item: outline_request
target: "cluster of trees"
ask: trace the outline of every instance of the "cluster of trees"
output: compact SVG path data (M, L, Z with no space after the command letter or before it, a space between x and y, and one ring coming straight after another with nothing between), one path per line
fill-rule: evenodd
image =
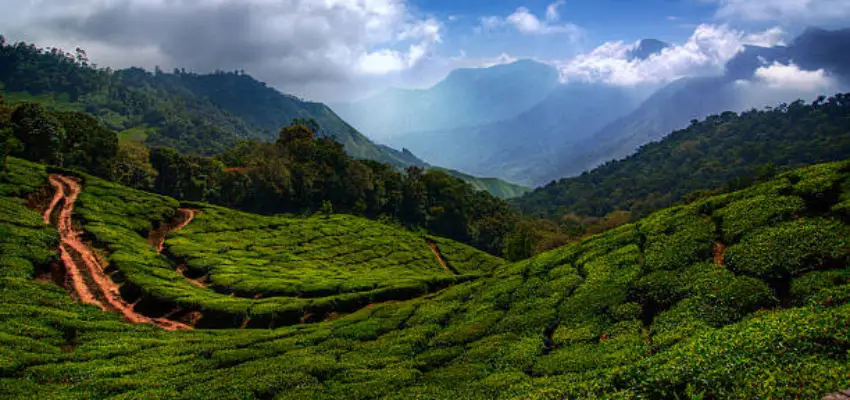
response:
M780 171L806 165L850 158L850 94L837 94L829 98L821 97L809 104L799 101L761 110L752 110L741 113L727 112L698 121L694 120L688 128L674 132L663 140L643 146L634 154L622 160L609 162L580 176L553 182L513 201L513 205L527 214L551 219L567 229L592 220L575 216L617 218L617 211L628 211L636 218L678 202L691 200L707 194L738 189L768 178Z
M0 94L0 154L4 171L6 167L6 160L9 155L19 156L34 161L84 170L102 176L110 176L112 161L118 153L118 139L114 133L106 128L90 115L81 112L67 111L48 112L44 107L36 103L25 103L15 107L7 105Z
M386 164L348 157L341 144L328 137L316 137L317 123L311 120L297 120L280 131L278 141L271 143L245 139L215 157L185 154L168 147L149 148L137 142L118 142L117 135L87 113L49 110L36 103L24 103L13 108L0 100L0 129L3 133L2 154L85 171L131 187L152 191L184 200L201 201L263 214L285 213L342 212L400 224L408 228L458 240L495 254L503 254L506 237L513 231L520 218L505 202L441 171L427 171L418 167L410 167L403 173Z

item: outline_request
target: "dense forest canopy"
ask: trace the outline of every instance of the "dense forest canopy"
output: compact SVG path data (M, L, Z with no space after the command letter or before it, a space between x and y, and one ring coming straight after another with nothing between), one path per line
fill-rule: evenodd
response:
M641 216L698 194L693 192L741 188L754 180L768 178L780 170L829 161L842 160L850 157L850 94L837 94L828 98L822 96L810 104L799 101L761 110L752 110L740 113L727 112L698 121L694 120L688 128L674 132L660 141L642 146L636 153L622 160L612 161L576 177L553 182L513 201L514 206L526 213L559 221L570 215L601 217L617 211L629 211L635 216Z

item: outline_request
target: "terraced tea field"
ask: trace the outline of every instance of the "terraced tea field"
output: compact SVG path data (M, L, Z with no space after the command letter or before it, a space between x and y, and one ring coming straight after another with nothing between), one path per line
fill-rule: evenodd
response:
M201 204L182 209L172 200L120 187L92 177L74 178L54 173L48 178L55 195L44 213L44 221L55 220L62 239L60 255L74 297L105 310L115 311L131 321L156 323L169 329L188 329L194 326L210 328L252 328L294 324L334 317L377 302L414 298L457 283L477 278L500 264L500 260L463 245L444 241L444 250L432 239L359 218L341 215L309 218L257 216ZM83 231L89 236L89 245L80 240ZM75 231L70 225L79 222L82 232Z
M518 263L508 264L461 245L346 216L262 217L199 204L186 204L83 177L71 225L120 289L120 297L142 315L191 325L191 313L201 313L192 330L168 331L149 323L131 324L123 316L76 300L51 279L64 283L58 248L66 242L54 226L44 223L42 212L52 198L46 168L15 160L0 186L0 398L229 398L234 399L589 398L817 398L850 387L850 302L850 162L826 164L791 172L749 189L663 210L645 219ZM167 235L161 255L157 250L162 232L181 227Z

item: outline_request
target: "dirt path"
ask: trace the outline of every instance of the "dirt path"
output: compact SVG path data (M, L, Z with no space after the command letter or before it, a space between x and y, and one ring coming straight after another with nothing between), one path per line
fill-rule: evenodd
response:
M436 243L429 239L425 239L428 245L434 255L436 259L443 268L447 271L449 271L456 275L459 274L457 270L450 266L441 253Z
M727 245L721 241L717 240L713 248L713 260L716 265L725 266L725 253L727 249Z
M166 237L171 232L180 230L188 226L197 214L196 210L180 208L173 222L167 224L163 224L158 228L150 233L149 238L149 242L157 251L157 253L162 254L164 247ZM189 283L199 288L205 289L208 287L199 280L192 279L185 275L187 269L186 265L181 265L177 267L176 272L184 278Z
M81 191L80 185L73 179L58 175L50 175L49 180L50 185L56 190L54 198L44 216L46 222L49 223L52 210L62 200L62 205L56 223L61 240L60 247L60 258L65 267L67 276L67 286L74 296L84 303L93 304L106 311L116 312L131 322L136 323L151 323L168 330L193 329L188 325L163 318L150 318L134 311L133 306L127 303L122 299L119 291L120 287L104 272L104 268L98 261L94 254L80 238L81 233L74 230L72 223L72 218L75 202Z
M196 214L196 211L191 209L182 209L178 209L178 214L173 222L169 224L163 224L158 228L151 232L149 236L149 243L161 254L163 250L166 237L171 232L180 230L186 227L194 218Z

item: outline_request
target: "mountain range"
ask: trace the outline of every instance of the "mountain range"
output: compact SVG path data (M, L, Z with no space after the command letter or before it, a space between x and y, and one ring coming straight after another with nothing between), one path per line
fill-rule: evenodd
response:
M123 139L142 142L153 147L172 147L184 153L208 155L220 154L240 140L249 139L268 141L277 140L280 129L295 120L314 121L318 127L317 136L332 137L344 146L346 153L354 158L372 160L388 164L399 170L412 166L431 167L407 149L398 150L372 141L350 125L323 103L308 101L281 92L241 71L198 74L176 69L171 73L133 68L114 71L92 68L84 53L71 54L55 49L41 49L30 43L3 44L0 48L0 94L13 103L32 101L48 104L51 108L86 112L95 116ZM448 172L481 190L488 190L494 195L511 197L524 193L529 189L493 178L479 178L449 170ZM456 74L463 80L463 71Z
M746 46L728 62L722 75L683 78L658 88L654 93L635 87L583 82L556 82L557 68L530 60L480 69L466 69L457 71L431 89L415 91L392 90L357 103L333 107L346 119L368 135L379 137L389 145L408 149L429 162L475 175L485 174L526 185L537 186L559 178L577 175L607 161L627 156L643 145L660 139L674 130L686 127L690 121L725 111L742 111L806 97L839 92L846 86L850 60L843 49L850 48L850 30L827 30L810 28L786 46L766 47ZM823 71L835 81L826 93L763 86L757 90L745 84L758 84L757 70L777 64L787 66L792 64L805 71ZM517 92L517 101L511 111L496 114L478 113L468 118L446 117L456 110L504 109L504 104L513 100L514 96L503 97L500 102L492 100L503 88L515 86L507 81L528 82L531 76L542 77ZM629 60L649 58L670 46L653 38L638 42L628 53ZM379 118L384 129L370 130L375 119L369 110L381 110ZM452 104L448 113L433 104ZM411 114L436 123L418 122ZM380 103L392 103L393 107L377 108ZM497 83L486 78L500 77ZM403 92L407 97L392 97ZM455 97L440 97L449 92ZM539 102L530 104L537 97Z
M558 72L549 66L530 60L522 60L508 64L504 64L482 69L468 68L454 70L445 79L429 89L420 90L390 89L358 102L331 105L346 121L374 138L381 139L404 135L414 132L423 132L489 123L517 115L542 101L558 84Z

